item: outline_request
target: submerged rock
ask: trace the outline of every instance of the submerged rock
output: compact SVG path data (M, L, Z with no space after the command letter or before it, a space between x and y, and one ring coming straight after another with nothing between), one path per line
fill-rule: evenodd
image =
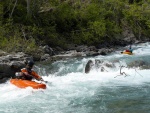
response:
M94 64L92 60L89 60L86 65L85 68L85 73L89 73L91 69L91 68Z

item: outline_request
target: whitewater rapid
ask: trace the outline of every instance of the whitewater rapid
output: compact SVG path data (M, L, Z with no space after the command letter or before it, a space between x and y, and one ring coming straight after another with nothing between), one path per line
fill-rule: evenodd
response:
M119 50L109 55L105 56L99 56L87 58L74 59L63 61L59 61L52 64L48 64L44 65L41 64L36 66L36 69L44 79L46 81L48 81L46 90L42 89L37 90L29 87L25 89L21 89L14 86L9 82L0 85L0 113L54 113L111 113L121 113L125 112L130 113L139 113L143 112L146 113L150 110L149 106L150 102L150 73L150 69L142 69L139 67L128 67L128 64L135 60L141 60L147 63L148 67L150 64L149 60L150 56L150 43L142 43L144 44L133 45L134 51L133 50L134 55L126 55L120 54L121 50ZM89 59L95 62L95 60L100 60L104 62L99 66L103 66L108 71L101 72L101 70L94 66L88 75L84 73L84 68ZM120 65L126 66L121 71L124 72L129 76L120 75ZM113 67L108 67L103 64L110 63Z

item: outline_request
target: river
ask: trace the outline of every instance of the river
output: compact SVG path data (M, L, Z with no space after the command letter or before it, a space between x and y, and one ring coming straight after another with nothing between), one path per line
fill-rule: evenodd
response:
M131 46L135 49L133 50L134 55L129 55L121 54L119 50L109 55L103 56L100 55L95 57L75 58L62 61L58 61L51 64L38 64L34 67L37 72L42 76L47 83L47 89L43 90L43 89L36 90L29 87L25 89L21 89L14 86L9 82L0 85L0 113L146 113L150 112L150 43L149 42ZM90 60L94 61L94 64L89 74L85 74L84 70L86 63ZM120 75L120 66L125 66L121 69L126 74ZM104 67L104 72L101 72L101 67ZM96 61L102 62L97 65L95 63Z

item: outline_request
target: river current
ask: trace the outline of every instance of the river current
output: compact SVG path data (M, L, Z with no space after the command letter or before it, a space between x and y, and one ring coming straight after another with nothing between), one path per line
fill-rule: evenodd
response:
M148 42L140 44L136 45L133 45L133 55L120 54L121 50L115 52L105 56L88 57L82 58L74 58L66 60L54 62L53 64L38 64L34 67L37 72L42 76L47 83L47 90L40 89L36 90L29 87L25 89L21 89L14 86L9 82L0 85L0 113L149 113L150 111L150 43ZM92 67L90 72L87 74L84 73L85 65L91 59L94 63ZM126 73L121 75L120 76L120 69L122 65L123 67L121 73ZM105 68L103 72L101 71L102 67Z

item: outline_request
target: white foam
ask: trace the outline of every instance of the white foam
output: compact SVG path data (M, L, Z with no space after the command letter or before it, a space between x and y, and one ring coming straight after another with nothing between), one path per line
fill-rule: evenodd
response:
M44 80L48 81L46 90L42 90L42 94L41 95L41 90L34 90L31 88L21 89L14 86L8 82L4 84L0 84L0 106L9 102L13 102L21 100L25 100L22 103L24 104L28 99L29 97L32 101L30 102L36 102L35 100L37 99L37 103L42 103L46 102L51 105L49 109L51 108L54 112L56 110L55 108L59 109L60 108L60 102L64 104L61 104L62 109L63 108L68 107L68 106L71 102L72 97L73 98L82 97L88 97L93 96L96 92L98 87L99 89L97 90L102 91L100 90L103 86L107 87L126 86L133 86L142 85L148 83L149 83L150 79L149 72L150 74L150 69L144 70L139 70L137 67L136 70L132 68L129 69L125 67L122 70L122 72L125 72L128 76L123 75L119 76L116 75L120 75L120 64L126 66L126 60L123 59L125 58L129 59L131 58L135 58L137 57L126 55L122 55L118 52L119 53L114 53L113 55L107 56L101 56L90 58L86 58L82 59L77 70L83 69L84 70L84 67L88 60L90 59L94 61L97 59L103 60L104 62L110 63L109 61L113 59L120 59L118 60L120 61L115 63L115 68L111 68L105 67L108 72L101 72L100 70L94 69L89 72L91 73L85 74L84 71L79 72L76 72L66 73L62 76L56 76L58 75L56 74L65 69L62 65L57 72L52 74L49 74L49 76L43 76ZM138 54L140 53L146 55L144 56L149 55L150 46L148 45L143 45L133 51ZM79 63L78 61L75 63ZM73 101L72 104L74 104Z

